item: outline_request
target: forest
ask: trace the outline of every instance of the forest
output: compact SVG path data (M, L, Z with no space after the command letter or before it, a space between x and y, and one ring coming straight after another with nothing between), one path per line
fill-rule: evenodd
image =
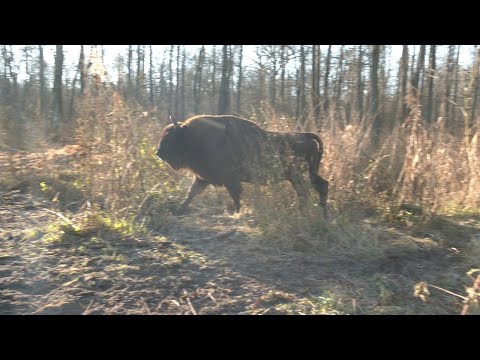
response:
M0 315L44 314L245 315L423 315L479 314L480 272L480 48L475 45L0 45ZM323 212L314 188L305 188L309 201L302 207L293 186L286 181L263 184L243 183L241 211L235 213L231 196L223 186L209 186L192 201L186 213L177 212L192 182L192 172L185 169L177 171L155 154L164 128L174 119L180 122L197 115L230 115L246 119L269 131L316 133L324 147L318 174L329 182L327 216Z

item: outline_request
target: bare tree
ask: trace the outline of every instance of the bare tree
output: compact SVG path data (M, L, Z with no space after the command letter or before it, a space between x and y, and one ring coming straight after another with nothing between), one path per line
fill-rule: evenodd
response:
M212 46L211 65L212 66L211 77L210 96L210 100L211 112L213 113L214 100L216 95L217 90L216 87L216 67L217 63L216 56L216 46L214 45Z
M185 82L186 62L186 53L185 46L183 46L182 56L181 75L181 79L180 77L181 83L181 97L180 112L180 116L183 120L185 117L185 97L186 91Z
M243 51L243 47L241 44L239 47L238 73L237 92L237 112L240 116L241 112L241 99L242 79L242 69Z
M436 45L430 45L429 64L428 90L427 104L426 106L425 117L427 122L431 123L433 119L433 106L432 108L433 100L434 82L435 78L436 66Z
M358 115L360 119L363 117L363 98L364 86L362 77L363 63L363 52L361 44L359 47L358 54L357 75L357 109Z
M127 86L127 92L128 96L131 96L132 92L132 58L133 50L131 45L129 45L128 50L127 70L128 71Z
M64 58L63 49L63 45L56 45L55 60L54 79L53 94L54 92L53 111L53 125L57 126L59 122L63 120L63 107L62 90L63 82L62 84L63 66Z
M223 49L222 72L221 82L219 91L218 114L225 114L229 113L230 109L230 93L229 89L230 61L228 54L229 52L229 46L224 44Z
M407 106L405 99L407 92L408 69L409 54L408 45L404 45L402 50L401 67L401 89L400 93L401 113L401 117L403 121L408 114L407 111L408 111Z
M336 89L335 100L337 107L337 109L340 103L342 86L343 78L343 70L344 50L344 45L342 45L340 49L339 61L338 63L336 79L337 79L336 84Z
M168 95L168 113L172 115L173 97L173 59L174 45L170 45L169 62L169 79L168 90L169 88Z
M378 75L379 65L380 49L380 45L373 45L371 55L370 78L370 116L373 122L373 141L377 146L379 142L380 128L380 117L378 113L379 106L378 105L379 94L378 85Z
M326 60L326 65L324 81L324 112L328 112L330 104L329 99L329 79L330 73L331 53L331 45L329 45Z
M297 83L298 81L297 90L298 88L297 95L297 118L302 126L305 121L305 107L306 103L305 94L305 75L306 71L305 67L306 65L306 61L305 46L301 44L300 49L300 67L297 73Z
M154 73L153 66L153 52L151 44L149 47L150 52L149 53L149 83L150 101L150 105L153 106L154 104L154 96L155 92L154 85L154 80L153 71Z
M320 114L320 71L321 54L319 45L312 45L312 93L311 91L312 98L312 107L315 121L318 125Z
M414 75L412 78L413 94L418 97L422 95L422 90L423 89L419 88L420 82L420 78L423 72L424 66L424 62L426 45L421 45L420 48L418 60L416 70Z
M197 114L199 113L199 108L201 100L202 80L202 75L203 67L205 56L205 46L202 46L199 52L196 69L194 80L193 91L194 109L194 113Z
M45 63L43 49L43 45L39 45L39 74L40 96L40 110L41 114L45 114L46 110L45 81Z

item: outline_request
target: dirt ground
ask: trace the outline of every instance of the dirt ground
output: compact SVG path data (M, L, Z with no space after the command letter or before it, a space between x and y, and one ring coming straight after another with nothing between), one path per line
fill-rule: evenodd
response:
M50 225L74 217L76 213L60 212L52 205L52 201L31 191L29 186L0 186L0 314L273 314L459 314L462 308L462 298L430 288L431 295L426 302L414 296L414 285L421 281L436 285L457 294L465 295L465 289L472 284L466 273L477 260L466 250L471 242L480 239L480 222L478 218L469 218L455 223L459 232L443 241L435 241L442 233L429 229L429 234L391 229L391 244L378 256L372 258L350 255L336 256L306 250L282 249L261 239L254 216L248 210L233 216L224 209L194 205L185 216L164 215L153 222L146 232L134 235L111 231L101 231L82 237L67 233L61 241L49 241ZM4 152L0 156L0 175L11 167L11 156ZM46 160L60 164L69 157L64 148ZM17 159L27 167L34 155L21 152ZM371 219L361 219L365 227ZM310 240L321 242L321 238Z

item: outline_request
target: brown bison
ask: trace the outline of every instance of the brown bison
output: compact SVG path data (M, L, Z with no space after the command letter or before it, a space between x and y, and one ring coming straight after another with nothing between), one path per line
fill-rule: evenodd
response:
M326 215L326 204L328 192L328 182L317 174L323 151L323 143L317 134L305 132L278 132L264 130L252 121L233 116L223 115L200 115L188 119L183 122L178 122L170 117L173 123L165 127L156 152L157 156L166 162L175 170L184 168L192 171L195 175L186 197L180 208L179 213L184 211L195 196L201 193L209 184L225 187L233 199L236 211L240 211L241 182L267 184L283 180L290 181L299 197L301 206L305 203L307 192L303 182L303 172L307 165L311 184L319 193L320 203Z

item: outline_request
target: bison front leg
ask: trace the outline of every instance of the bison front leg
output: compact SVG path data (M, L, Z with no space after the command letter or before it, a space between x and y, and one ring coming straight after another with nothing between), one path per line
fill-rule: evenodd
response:
M232 184L226 185L225 186L228 191L234 202L235 208L235 212L239 213L241 207L240 200L240 195L242 191L242 188L240 183L236 183Z
M198 195L205 190L205 189L210 183L202 179L201 179L197 176L195 176L191 185L187 193L186 197L184 201L181 205L177 213L180 214L184 213L190 203L195 196Z

